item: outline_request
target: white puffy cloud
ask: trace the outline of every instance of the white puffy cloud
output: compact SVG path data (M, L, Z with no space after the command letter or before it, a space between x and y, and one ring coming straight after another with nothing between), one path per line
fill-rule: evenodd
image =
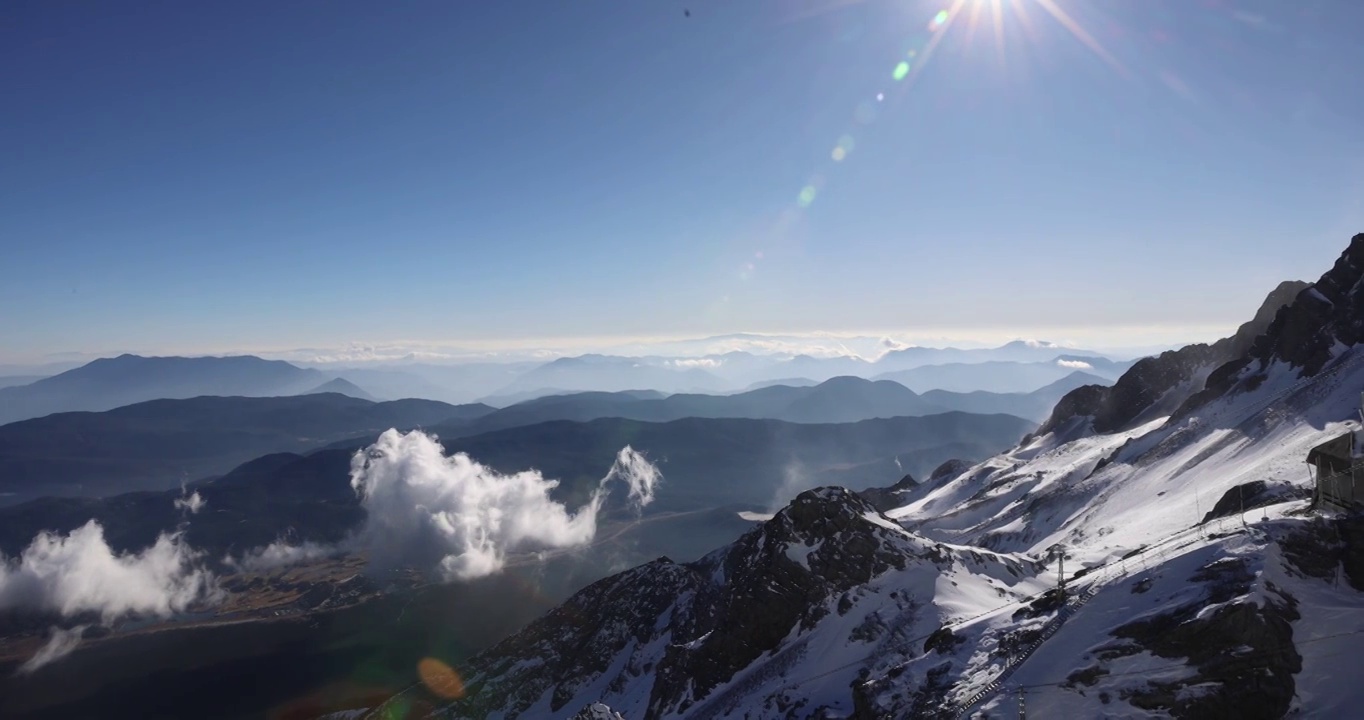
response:
M648 505L653 501L655 491L662 478L660 471L640 453L627 445L620 450L611 468L600 484L600 489L604 489L613 481L623 482L628 487L628 499L631 505L638 509Z
M173 501L176 509L187 511L192 514L197 514L207 503L197 491L189 495L178 498Z
M357 539L373 567L388 568L410 565L435 568L448 580L478 578L501 570L510 551L570 548L589 544L595 536L597 516L614 481L625 484L632 503L640 507L652 501L660 473L628 445L619 452L614 465L584 505L573 512L550 496L559 483L532 470L506 475L482 465L461 452L446 458L441 445L432 437L417 430L406 434L390 429L368 448L356 453L352 460L351 481L368 516Z
M101 524L93 520L65 535L43 532L15 559L0 557L0 609L27 608L69 616L89 612L97 613L107 622L125 615L168 615L185 609L197 601L217 599L219 593L213 574L198 564L198 555L183 543L180 533L160 535L155 543L139 553L116 554L106 542Z
M65 629L58 627L52 627L50 640L30 658L17 669L17 673L21 675L29 674L70 654L80 642L87 625L79 625L69 629Z
M283 540L279 540L266 546L248 551L239 559L228 557L223 559L225 563L242 570L254 572L264 572L332 556L340 553L341 549L337 546L306 541L297 545L290 544Z
M1089 370L1093 369L1093 365L1087 362L1080 360L1076 360L1058 359L1056 362L1058 366L1072 369L1085 370Z

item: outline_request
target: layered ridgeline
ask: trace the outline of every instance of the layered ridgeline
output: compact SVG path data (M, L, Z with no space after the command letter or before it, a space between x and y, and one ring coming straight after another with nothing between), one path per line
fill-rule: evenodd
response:
M100 411L154 399L205 396L277 396L307 393L329 381L329 376L317 370L299 368L286 362L265 360L251 356L217 357L145 357L126 354L117 357L98 359L80 367L24 385L0 388L0 423L70 411Z
M864 488L909 473L922 475L951 458L984 458L1010 446L1036 426L1013 416L954 413L920 418L896 418L841 424L797 424L768 420L691 418L662 424L608 418L585 423L553 422L462 437L449 437L439 424L425 424L443 440L447 453L461 452L507 475L533 468L558 481L552 497L575 508L585 501L622 446L629 445L656 461L666 478L645 515L729 508L719 520L702 513L687 516L699 524L682 526L643 539L647 547L674 554L702 543L693 557L740 533L748 524L736 512L769 510L832 475L851 487ZM364 517L350 482L350 459L365 443L306 454L276 453L251 460L217 478L188 484L206 503L209 511L197 514L185 533L192 545L218 553L265 544L285 534L298 541L332 542L354 529ZM169 491L122 494L106 498L51 498L0 509L0 553L15 555L41 530L68 532L93 518L105 526L110 544L118 551L141 549L182 517L174 502L183 493L178 486ZM228 404L256 405L246 398L210 399ZM343 399L363 410L366 401ZM60 441L75 442L74 429Z
M389 428L411 429L447 422L467 422L494 410L482 404L458 405L419 399L376 402L328 392L285 397L203 397L146 401L103 412L58 413L0 426L0 500L17 500L42 495L96 496L134 490L162 489L226 472L241 463L268 453L310 451L333 442L362 435L372 437Z
M1363 383L1364 235L1358 235L1336 267L1312 287L1281 286L1253 321L1230 339L1135 365L1108 393L1077 389L1040 432L1001 456L878 496L880 509L853 492L832 488L809 491L737 542L684 565L663 559L600 581L515 635L463 665L464 697L440 710L441 716L541 718L611 710L629 718L959 717L983 710L993 716L1027 712L1043 717L1214 717L1351 716L1364 698L1352 673L1338 671L1359 659L1364 623L1364 535L1358 522L1311 511L1305 458L1311 447L1352 427ZM1056 555L1065 554L1066 593L1045 592L1058 584Z
M894 381L841 376L808 386L773 385L736 394L716 395L682 393L669 395L653 391L588 392L546 396L524 401L471 420L466 429L450 427L448 431L468 432L493 430L555 420L587 421L605 417L661 422L691 417L772 419L798 423L843 423L878 418L931 415L954 411L984 414L1009 414L1037 422L1045 420L1060 397L1080 386L1109 383L1105 378L1079 370L1068 370L1064 376L1027 392L1004 393L985 391L960 392L933 390L920 394Z

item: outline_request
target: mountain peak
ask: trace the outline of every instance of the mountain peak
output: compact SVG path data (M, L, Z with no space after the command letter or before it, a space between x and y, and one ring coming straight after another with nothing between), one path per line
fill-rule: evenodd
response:
M369 393L345 378L337 377L300 394L307 395L329 393L335 393L354 398L372 401L378 400Z
M1131 426L1139 421L1178 410L1203 388L1205 381L1216 368L1243 355L1257 336L1264 332L1285 306L1310 286L1306 282L1288 281L1280 284L1268 294L1251 320L1240 326L1235 334L1211 344L1195 344L1139 360L1111 386L1083 385L1067 393L1056 405L1051 416L1037 431L1038 436L1072 426L1078 419L1087 417L1091 430L1101 433L1115 432Z

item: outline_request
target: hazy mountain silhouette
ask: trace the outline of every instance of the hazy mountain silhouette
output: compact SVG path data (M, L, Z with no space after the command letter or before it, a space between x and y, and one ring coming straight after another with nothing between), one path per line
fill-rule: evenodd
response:
M1092 351L1065 347L1051 342L1016 340L995 348L970 349L913 347L888 352L879 359L877 365L888 371L930 365L961 363L1006 362L1031 363L1052 361L1059 355L1065 355L1106 360L1102 354Z
M0 376L0 388L13 387L27 385L49 376L39 375L13 375L11 376Z
M309 390L327 381L330 377L317 370L303 369L286 362L266 360L252 356L210 357L145 357L134 355L123 355L113 358L99 359L77 368L19 387L0 388L0 424L57 412L84 410L99 411L158 398L184 398L208 395L231 396L269 396L290 395Z
M699 367L657 365L644 358L589 355L560 358L524 373L513 382L497 391L495 395L506 395L545 388L557 388L570 391L617 391L641 388L647 388L667 392L692 391L715 392L729 389L732 384Z
M414 372L399 368L358 368L354 367L334 368L328 367L326 372L335 374L353 383L377 398L397 399L402 398L422 398L454 403L466 402L471 395L467 393L462 393L428 379Z
M155 400L97 413L87 412L60 413L0 426L0 493L14 493L17 498L47 494L98 495L137 489L163 488L226 471L244 461L266 453L310 450L335 441L364 434L375 434L391 427L412 428L468 419L492 411L487 405L454 406L435 401L412 399L378 403L334 393L265 398L215 397Z
M378 401L375 397L345 378L337 377L301 394L337 393L351 397L373 401Z
M902 416L920 416L951 411L1009 414L1039 422L1047 417L1058 399L1071 389L1091 383L1106 384L1107 379L1074 370L1055 382L1030 393L962 393L934 391L920 395L892 381L873 381L849 376L833 378L817 385L798 387L775 385L729 395L684 394L656 397L657 393L630 392L586 392L541 397L506 407L471 422L459 432L465 434L556 420L586 421L607 417L663 422L689 417L775 419L800 423L836 423Z
M588 391L610 392L635 388L650 388L670 393L685 392L717 393L753 389L775 384L794 385L820 382L842 376L895 380L915 390L944 389L959 391L1027 392L1064 377L1071 370L1082 370L1115 380L1132 362L1113 360L1094 351L1064 347L1053 343L1019 340L998 347L974 349L910 347L889 351L874 361L850 354L834 356L765 354L737 351L692 357L670 356L620 356L591 354L561 358L525 370L513 380L479 396L486 402L508 404L546 395ZM951 370L899 376L892 374L924 367L979 365L947 386L934 376L953 375ZM1040 366L1061 361L1051 372L1018 370L1015 365Z
M1080 371L1075 371L1061 379L1031 392L1023 393L997 393L985 391L962 393L940 390L931 390L922 394L922 398L926 401L955 410L974 413L1005 413L1042 423L1050 415L1060 398L1076 388L1088 385L1108 386L1112 382L1106 378Z
M980 391L999 393L1031 392L1060 380L1078 370L1104 378L1109 385L1136 361L1115 361L1099 358L1064 356L1044 362L989 361L985 362L928 365L876 375L873 379L892 380L918 392L941 390L966 393Z
M808 378L793 377L759 381L750 384L742 389L745 391L750 391L772 386L781 385L796 387L806 387L819 384L819 381Z

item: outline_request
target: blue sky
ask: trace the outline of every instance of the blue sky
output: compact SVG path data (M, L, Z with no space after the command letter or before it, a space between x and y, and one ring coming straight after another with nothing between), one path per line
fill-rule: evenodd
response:
M8 3L0 13L0 256L0 361L74 351L206 352L375 343L523 344L571 338L704 335L740 331L1066 337L1093 344L1199 339L1234 328L1282 278L1315 279L1364 225L1363 4L1349 0L975 0L957 1L711 0L378 3L334 1L289 3Z

